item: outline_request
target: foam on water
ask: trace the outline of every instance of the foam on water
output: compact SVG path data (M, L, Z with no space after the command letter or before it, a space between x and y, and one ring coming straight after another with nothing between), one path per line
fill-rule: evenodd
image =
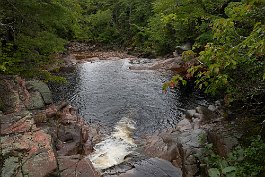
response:
M125 117L124 117L117 123L115 127L115 131L103 141L95 145L95 152L90 155L89 158L96 169L105 169L123 162L125 157L126 156L132 153L133 153L136 148L136 144L134 142L133 137L132 139L133 132L135 129L135 122L129 118Z

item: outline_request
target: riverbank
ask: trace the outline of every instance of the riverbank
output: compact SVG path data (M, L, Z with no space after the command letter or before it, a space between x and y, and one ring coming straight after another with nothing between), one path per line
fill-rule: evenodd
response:
M88 176L95 177L99 176L90 161L84 157L93 151L93 144L99 141L100 133L95 125L90 125L81 117L76 113L76 109L65 102L57 104L53 104L51 98L52 97L48 87L45 83L35 80L27 81L17 76L1 76L0 85L1 97L0 95L1 105L1 110L5 112L0 112L1 134L1 160L0 169L2 177L21 176L41 177L48 176Z
M183 116L174 116L174 120L162 120L170 123L171 128L166 127L162 131L158 131L141 137L136 144L141 150L141 154L134 155L130 153L120 157L119 163L109 168L103 169L95 169L92 162L87 157L93 152L95 152L95 144L102 142L107 141L104 130L106 127L98 123L89 123L77 114L77 110L69 104L64 102L53 104L51 92L46 84L40 81L32 80L27 81L17 76L1 76L0 84L1 100L0 108L4 111L0 113L1 127L1 162L0 166L3 177L15 176L37 176L41 177L54 176L92 176L126 177L155 176L160 177L164 175L177 177L182 176L187 177L200 176L207 173L199 156L203 155L205 144L212 144L217 154L223 157L227 156L232 149L237 146L243 133L234 129L235 121L227 120L221 103L223 101L218 101L213 104L200 106L183 112ZM179 61L179 57L175 60L171 59L150 61L149 59L135 59L129 60L132 66L146 66L138 69L132 68L129 70L147 70L168 69L162 68L175 61ZM110 63L103 63L105 67L112 68ZM112 72L117 73L117 69L114 67ZM116 95L114 99L108 99L117 101L118 97ZM149 120L139 119L142 123ZM123 78L128 81L123 72L122 74ZM106 149L109 151L114 151L118 149ZM112 65L117 67L117 62ZM118 56L115 60L121 60ZM160 67L147 67L148 66L158 66ZM91 65L92 68L98 65ZM118 64L124 66L122 62ZM139 86L141 82L135 85ZM107 98L105 93L104 98Z
M1 112L0 116L1 130L1 176L6 177L17 176L15 177L23 176L42 177L53 176L68 177L74 176L83 177L112 176L123 176L125 171L112 173L106 173L95 169L88 157L94 150L94 145L102 140L104 127L94 123L92 124L87 123L83 118L78 115L75 108L65 102L53 104L51 98L51 92L46 84L37 80L25 80L17 76L1 76L0 87L1 92L5 93L0 96L1 102ZM138 177L147 175L141 172L144 169L150 171L149 177L155 172L157 177L166 174L173 177L180 177L182 172L167 161L161 159L145 157L141 159L133 159L132 164L127 168L125 177L128 173Z

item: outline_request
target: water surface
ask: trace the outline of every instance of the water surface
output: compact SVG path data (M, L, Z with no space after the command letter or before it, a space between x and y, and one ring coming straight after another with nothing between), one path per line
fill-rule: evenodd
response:
M193 93L187 94L176 89L166 94L162 92L162 84L170 78L170 73L166 72L148 70L142 71L135 71L129 69L130 64L129 60L124 59L122 60L111 60L80 64L75 73L71 73L65 76L69 79L69 84L62 86L56 88L55 92L56 100L65 99L71 102L74 106L78 108L80 114L87 120L92 123L98 121L104 124L109 128L109 132L106 136L104 140L95 146L95 152L89 158L97 169L104 169L122 162L125 156L135 151L137 146L134 141L137 137L165 129L174 127L179 120L183 109L193 108L199 104L205 104L205 100Z

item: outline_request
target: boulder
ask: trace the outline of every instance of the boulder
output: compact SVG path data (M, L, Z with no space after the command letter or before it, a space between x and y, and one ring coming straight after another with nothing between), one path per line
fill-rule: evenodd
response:
M45 107L45 103L44 102L41 94L39 93L41 92L35 91L30 91L30 99L29 104L26 105L27 109L32 110L41 109Z
M200 117L202 122L212 121L211 120L217 119L218 116L212 111L210 110L206 107L202 106L198 106L197 108L196 106L196 112L199 114L201 114L201 118L200 116L198 116L199 119Z
M51 104L53 102L52 98L52 94L47 84L41 81L37 80L30 80L32 81L27 81L26 84L27 89L31 91L35 91L39 92L45 104Z
M178 123L176 126L176 130L178 130L182 132L182 131L186 131L187 129L187 131L192 129L192 125L190 121L188 119L184 119L179 122Z
M94 140L94 135L96 139L96 136L94 130L91 126L87 124L85 120L77 115L76 109L64 102L58 105L52 105L48 107L45 111L47 119L49 119L49 132L52 136L54 140L55 145L57 149L57 153L62 156L68 156L78 154L85 154L87 155L92 152L93 148Z
M215 105L209 105L208 108L209 110L214 112L214 111L218 110L217 109Z
M0 110L1 110L6 113L10 113L17 112L24 110L26 108L31 110L35 109L39 109L43 108L46 104L51 104L52 102L52 96L51 92L48 87L44 82L35 80L31 81L27 81L27 82L21 78L17 76L2 76L1 74L0 79L0 93L4 93L0 95Z
M185 113L185 115L187 119L191 120L192 117L196 114L196 110L192 109L193 110L187 110Z

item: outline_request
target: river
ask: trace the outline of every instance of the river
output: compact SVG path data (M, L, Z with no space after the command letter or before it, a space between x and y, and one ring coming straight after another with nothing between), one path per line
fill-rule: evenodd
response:
M100 122L106 125L109 129L107 134L104 140L95 146L95 152L89 158L97 169L105 169L114 165L121 163L126 155L133 153L137 151L137 144L135 140L139 139L141 136L165 129L174 127L179 120L183 110L191 108L197 105L204 105L207 101L193 92L188 94L176 89L164 94L162 90L162 84L170 78L171 73L152 70L147 70L137 71L129 69L130 63L129 59L122 59L118 60L108 60L95 62L91 63L89 62L78 65L75 72L63 75L69 80L68 84L53 89L56 101L64 99L70 101L72 105L78 108L80 115L90 122Z

